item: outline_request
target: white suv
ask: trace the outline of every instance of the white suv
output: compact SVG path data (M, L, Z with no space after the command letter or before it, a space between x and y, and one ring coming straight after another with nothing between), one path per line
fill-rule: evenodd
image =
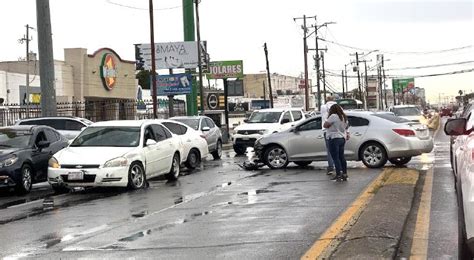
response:
M254 111L248 119L244 120L245 124L238 126L234 129L234 133L232 139L234 151L238 154L244 154L247 147L253 147L256 140L263 136L286 130L297 123L305 119L304 113L301 109L293 108L280 109L274 108L272 109L266 109Z
M422 113L418 106L414 105L396 105L389 108L389 111L394 113L395 115L406 119L413 122L420 122L420 119L422 115Z

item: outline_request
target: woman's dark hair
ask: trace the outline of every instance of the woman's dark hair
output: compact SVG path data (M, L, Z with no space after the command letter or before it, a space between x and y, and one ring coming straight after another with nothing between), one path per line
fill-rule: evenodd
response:
M341 106L337 104L333 104L330 108L328 117L334 114L338 115L338 116L341 121L348 122L347 117L343 110Z

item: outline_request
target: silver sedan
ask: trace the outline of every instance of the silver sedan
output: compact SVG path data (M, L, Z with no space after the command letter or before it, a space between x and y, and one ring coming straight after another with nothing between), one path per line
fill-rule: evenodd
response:
M387 113L349 111L348 114L350 138L345 145L345 155L347 160L362 161L368 168L379 168L384 166L387 160L396 165L402 165L408 163L412 157L431 152L433 148L433 140L427 127ZM321 124L321 119L319 115L308 119L288 130L270 135L257 140L254 148L259 160L271 168L277 169L286 167L290 161L302 166L308 165L313 161L327 161L324 134Z

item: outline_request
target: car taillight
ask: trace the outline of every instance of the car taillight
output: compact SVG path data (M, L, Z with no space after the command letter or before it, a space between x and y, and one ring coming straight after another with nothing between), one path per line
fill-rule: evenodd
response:
M400 135L405 136L415 136L415 132L413 130L407 129L393 129L393 131Z

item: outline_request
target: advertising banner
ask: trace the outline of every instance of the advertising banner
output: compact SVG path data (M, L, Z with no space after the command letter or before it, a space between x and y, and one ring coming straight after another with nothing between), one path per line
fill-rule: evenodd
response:
M156 69L174 69L181 68L192 69L198 67L198 59L197 42L185 42L155 43L155 63ZM135 44L136 68L138 70L151 68L151 44Z
M243 61L241 60L235 60L231 61L223 61L209 62L208 67L208 72L207 77L210 79L216 79L239 78L243 78Z
M180 73L182 74L164 75L159 75L156 80L157 84L157 88L158 96L178 95L183 94L187 94L191 93L192 83L192 75L188 73Z
M392 79L392 87L394 92L406 92L411 89L414 88L415 84L414 83L414 78L407 78L403 79Z

